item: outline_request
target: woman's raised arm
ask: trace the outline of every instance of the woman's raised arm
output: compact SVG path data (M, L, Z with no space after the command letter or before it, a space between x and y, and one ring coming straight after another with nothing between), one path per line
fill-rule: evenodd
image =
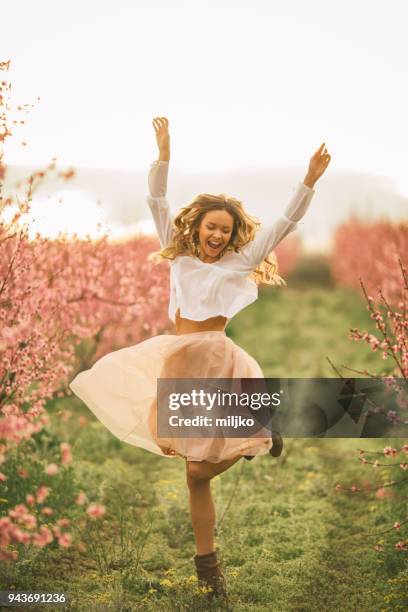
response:
M240 253L246 266L253 271L263 260L286 236L297 228L297 223L305 214L315 193L313 188L316 182L326 169L330 161L331 157L328 153L324 142L310 159L308 170L303 182L299 184L291 199L286 207L284 212L274 223L264 225L257 233L254 239L244 246L240 251Z
M172 237L172 220L173 216L168 202L166 197L167 191L167 183L170 154L170 142L168 126L168 120L165 117L153 119L153 125L155 129L157 142L159 150L159 159L155 161L151 164L148 177L149 195L147 199L159 237L160 242L162 249L170 245Z

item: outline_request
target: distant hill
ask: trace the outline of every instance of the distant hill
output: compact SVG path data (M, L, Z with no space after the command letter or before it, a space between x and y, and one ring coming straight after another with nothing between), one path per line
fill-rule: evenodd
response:
M408 219L408 199L395 192L391 179L361 173L335 172L330 170L316 186L316 192L307 214L299 225L299 231L308 250L323 250L329 246L332 229L353 211L368 221L380 218L393 220ZM168 196L173 211L190 202L200 192L227 193L242 200L248 212L258 217L263 222L271 221L282 212L297 184L304 176L304 168L238 168L225 173L182 174L171 166L168 187ZM91 200L100 201L109 221L114 224L126 227L135 227L136 223L150 218L150 212L146 203L148 166L145 173L113 170L74 167L77 176L68 181L50 177L38 191L38 196L43 196L63 190L77 190L88 193ZM15 191L14 184L40 168L17 166L8 166L4 183L4 192ZM65 166L57 170L67 170Z

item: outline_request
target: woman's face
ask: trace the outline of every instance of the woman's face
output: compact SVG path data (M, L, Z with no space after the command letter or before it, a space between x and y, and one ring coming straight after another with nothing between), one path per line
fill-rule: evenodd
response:
M201 257L204 262L211 263L216 260L221 252L228 244L232 234L234 222L232 215L228 212L224 210L214 210L206 213L201 222L199 230L199 238L201 253Z

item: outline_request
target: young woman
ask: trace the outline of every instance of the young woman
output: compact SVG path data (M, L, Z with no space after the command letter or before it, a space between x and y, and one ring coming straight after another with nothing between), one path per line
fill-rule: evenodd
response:
M169 317L175 324L175 333L155 336L133 346L109 353L96 362L90 370L79 373L70 385L75 394L83 400L105 426L121 440L167 457L180 457L185 460L192 522L197 551L194 558L199 579L212 588L212 595L226 597L225 582L214 546L215 512L210 487L211 479L228 469L242 457L249 459L268 452L278 457L282 449L280 436L258 438L159 438L157 434L157 378L223 379L263 378L263 373L257 361L231 340L225 333L226 323L242 309L257 299L258 283L282 284L272 251L281 240L297 227L297 223L305 214L314 193L313 187L331 161L324 142L311 158L306 176L298 186L283 214L273 222L258 230L259 222L245 212L242 202L228 195L200 194L173 218L166 196L170 148L168 121L165 117L152 119L159 151L159 159L151 164L148 180L150 194L147 198L159 236L161 250L148 258L168 259L171 263Z

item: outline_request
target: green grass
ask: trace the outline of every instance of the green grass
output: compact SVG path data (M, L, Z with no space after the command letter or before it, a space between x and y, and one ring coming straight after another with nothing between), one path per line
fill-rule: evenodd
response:
M387 548L381 555L372 548L379 538L361 533L382 531L407 515L403 485L392 500L377 500L373 493L348 494L334 491L336 483L361 485L366 480L378 485L390 478L390 470L375 470L358 462L358 448L381 450L385 445L402 446L404 440L287 439L283 456L277 460L265 455L251 462L241 461L212 482L218 520L216 537L228 582L231 601L234 611L384 611L405 609L408 578L405 554ZM160 457L116 440L77 399L64 399L51 409L52 431L73 445L75 475L78 487L86 491L90 499L107 505L107 515L93 524L75 524L88 548L83 552L55 547L30 551L18 564L1 568L2 589L14 585L18 590L67 591L72 599L69 609L131 611L211 610L204 595L197 592L193 569L194 539L190 521L184 463L180 460ZM344 364L361 369L365 367L381 368L385 363L365 346L347 339L348 326L370 328L370 320L359 297L346 291L302 291L264 292L258 302L245 310L227 327L229 336L258 360L266 377L335 376L325 358L327 354L337 366ZM72 409L75 416L65 424L59 417L59 408ZM79 414L89 415L90 423L85 429L76 425ZM407 536L405 526L390 539L390 543ZM70 516L70 499L62 516Z
M301 291L289 288L281 290L272 289L260 290L260 299L245 309L232 320L227 329L229 335L261 364L265 377L337 377L326 357L330 359L343 375L355 375L340 367L344 365L358 370L386 368L391 362L382 360L380 355L372 352L366 343L353 341L347 338L350 327L355 327L375 333L375 326L360 296L354 292L342 289L333 290L317 289Z

